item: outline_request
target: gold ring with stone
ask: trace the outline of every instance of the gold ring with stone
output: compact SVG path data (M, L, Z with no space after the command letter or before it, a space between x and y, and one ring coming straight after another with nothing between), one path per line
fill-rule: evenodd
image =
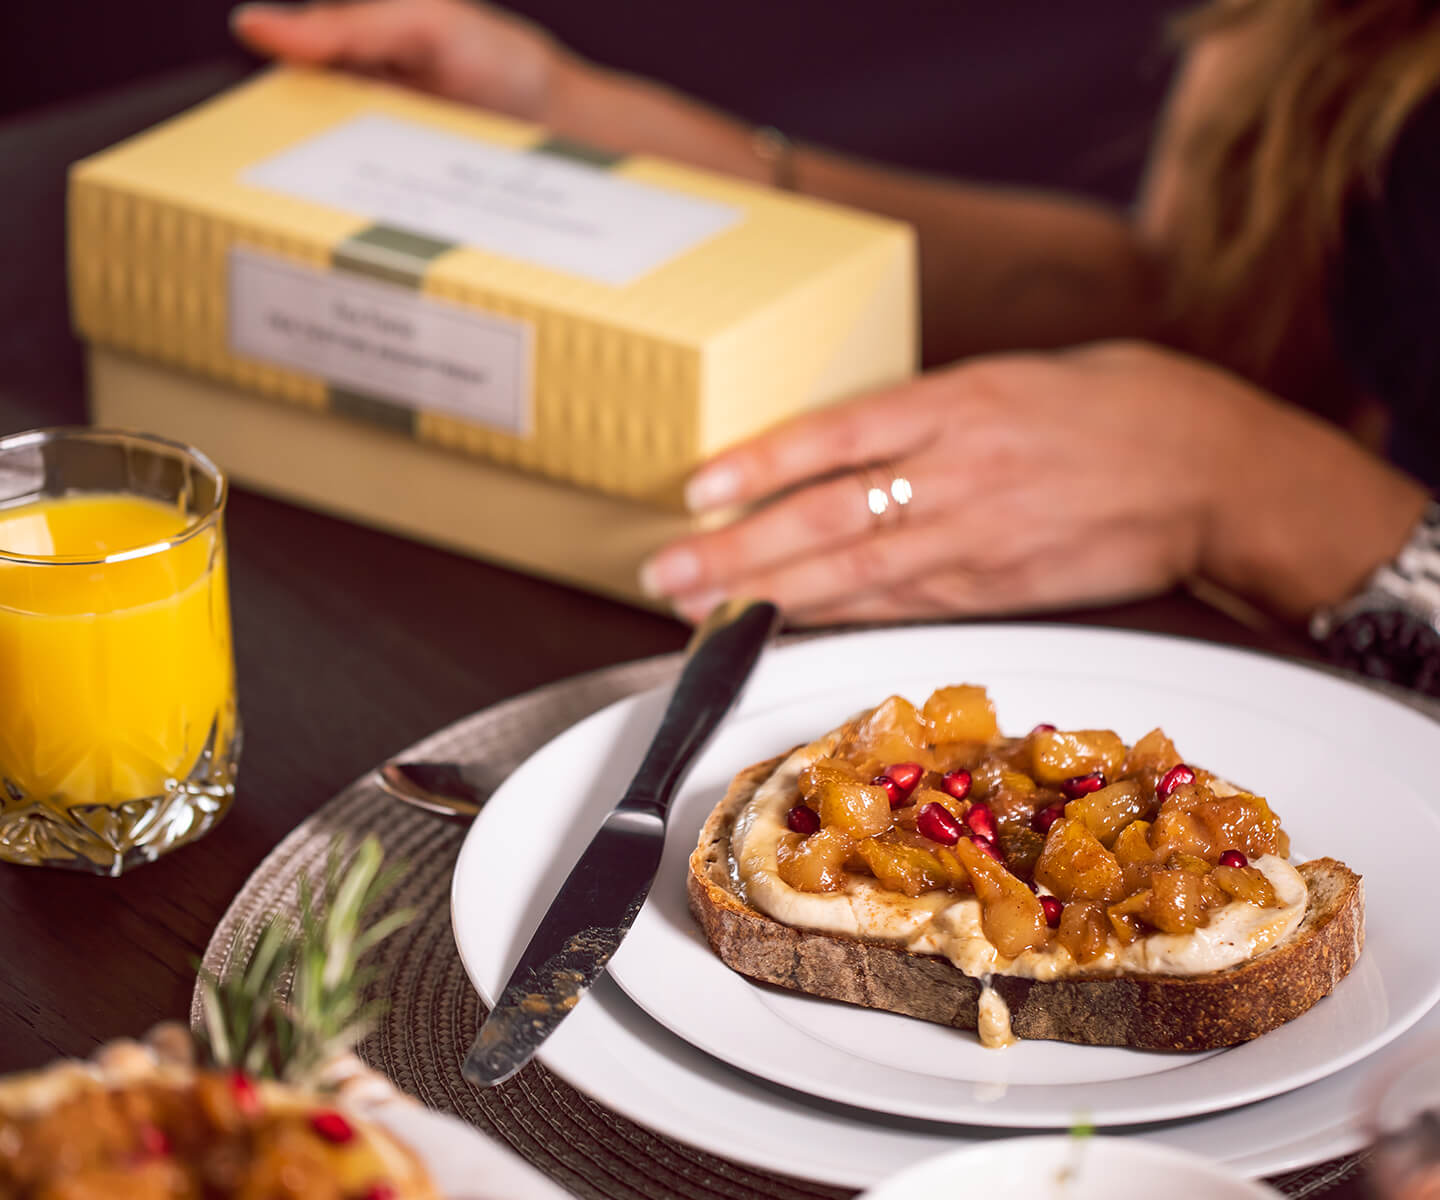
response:
M885 463L860 469L858 477L865 491L866 506L876 524L892 524L901 521L913 496L913 489L909 479L898 473L893 464Z

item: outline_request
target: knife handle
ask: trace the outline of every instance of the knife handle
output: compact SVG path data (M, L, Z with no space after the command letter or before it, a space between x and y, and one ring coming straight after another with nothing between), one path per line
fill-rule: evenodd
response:
M774 603L736 598L721 602L697 629L689 645L686 660L658 730L631 785L618 808L651 813L663 819L675 789L693 759L736 700L757 659L780 620L780 611Z

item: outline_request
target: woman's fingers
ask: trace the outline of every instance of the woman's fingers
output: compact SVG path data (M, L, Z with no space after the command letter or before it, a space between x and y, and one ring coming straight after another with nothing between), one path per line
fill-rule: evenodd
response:
M923 378L841 405L806 414L717 456L693 475L686 490L686 503L695 512L752 502L805 481L869 463L901 457L925 446L940 433L943 422L942 400L947 389L954 389L948 372Z
M1195 551L1167 520L1132 516L1101 521L1077 539L1045 518L1048 492L1025 490L869 533L849 541L744 574L719 586L710 585L683 591L674 598L675 609L688 620L700 620L725 594L773 599L798 625L1025 612L1069 604L1112 603L1162 590L1183 574Z
M334 66L530 120L543 120L549 95L563 66L572 69L568 78L577 79L577 60L563 53L542 30L501 10L468 0L356 0L349 3L326 2L298 7L259 3L244 5L234 11L232 22L236 35L258 52L297 64Z
M717 591L771 599L787 613L828 606L886 589L940 568L965 553L953 538L954 530L945 522L917 520L846 541L841 544L751 572L719 588L704 587L675 596L674 605L685 618L694 620L714 605Z
M300 6L254 3L241 5L232 12L232 28L238 37L256 51L275 58L305 65L344 65L362 67L385 65L409 65L416 67L433 52L440 33L436 26L436 7L426 3L398 3L393 0L371 0L361 3Z
M672 595L693 590L723 588L758 571L775 568L854 542L884 526L870 508L870 491L894 487L890 470L880 469L845 471L784 496L717 530L688 537L663 549L642 567L641 584L652 596ZM911 488L911 500L903 507L903 520L910 524L950 510L964 501L971 485L962 473L934 473L920 458L892 464L895 479L903 479ZM901 507L891 498L891 514L901 513Z
M874 519L866 506L864 486L859 476L847 474L808 487L714 532L697 535L667 547L643 565L641 572L642 587L652 597L720 587L744 574L783 563L856 538L867 532Z
M871 488L894 484L886 468L849 472L794 491L721 528L682 539L661 550L642 567L641 584L650 595L672 597L678 609L687 615L698 606L692 592L766 595L788 609L820 605L885 587L915 571L956 563L988 570L1039 551L1053 536L1053 496L1046 484L998 489L985 469L959 469L942 450L893 463L894 476L910 485L911 501L876 517L867 503Z

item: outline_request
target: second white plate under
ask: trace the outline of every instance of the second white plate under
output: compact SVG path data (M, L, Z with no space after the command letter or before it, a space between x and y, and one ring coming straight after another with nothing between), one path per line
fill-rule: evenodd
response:
M1336 1071L1397 1035L1434 1001L1440 969L1411 954L1417 888L1440 840L1440 824L1422 799L1431 764L1440 758L1440 726L1364 690L1276 660L1170 639L1082 630L972 627L884 632L796 645L769 656L737 713L694 770L673 810L673 840L650 901L611 969L639 1004L688 1041L756 1075L843 1105L903 1114L923 1137L914 1119L996 1126L1063 1125L1081 1116L1098 1123L1147 1121L1239 1105ZM1116 728L1131 739L1155 723L1165 725L1185 753L1269 794L1304 852L1334 851L1370 877L1370 944L1355 973L1310 1014L1246 1046L1215 1055L1181 1057L1034 1043L997 1054L975 1046L972 1035L754 986L717 963L684 911L683 864L701 820L736 769L815 735L892 689L919 699L934 685L964 679L988 683L1006 728L1023 729L1037 721ZM653 694L623 702L583 722L538 753L496 795L467 842L455 875L455 923L462 956L483 994L493 995L560 881L639 760L665 698ZM647 1035L600 988L560 1029L543 1056L547 1063L605 1101L628 1070L591 1073L595 1056L610 1059L609 1047L590 1046L577 1057L576 1029L621 1024L643 1043L669 1045L672 1039ZM1263 1144L1242 1135L1225 1156L1258 1154L1270 1170ZM636 1118L686 1137L644 1101ZM1315 1131L1313 1124L1286 1139L1295 1144ZM857 1184L863 1177L812 1172Z

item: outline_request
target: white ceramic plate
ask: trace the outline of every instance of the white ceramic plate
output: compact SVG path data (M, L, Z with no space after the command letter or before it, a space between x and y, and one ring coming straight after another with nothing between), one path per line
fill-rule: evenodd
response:
M396 1100L370 1107L368 1114L382 1123L420 1157L444 1200L566 1200L568 1194L507 1148L485 1136L478 1129L453 1116L425 1108L407 1100Z
M1371 940L1361 967L1316 1011L1247 1047L1154 1072L1154 1056L1056 1046L1064 1057L1028 1065L1016 1051L980 1057L981 1078L939 1080L930 1072L858 1062L829 1098L868 1105L875 1072L901 1072L916 1088L950 1087L949 1099L982 1124L1017 1124L1029 1110L1016 1096L1037 1097L1064 1123L1074 1112L1070 1098L1108 1087L1114 1112L1134 1111L1126 1086L1169 1092L1218 1070L1230 1080L1213 1093L1226 1105L1274 1089L1258 1069L1223 1065L1278 1041L1290 1041L1277 1073L1292 1087L1367 1051L1418 1017L1435 993L1434 965L1410 961L1404 925L1374 916L1393 908L1388 881L1421 880L1437 824L1418 799L1440 747L1440 728L1405 707L1317 673L1259 656L1176 640L1097 631L975 626L888 631L799 644L768 655L736 716L694 770L675 809L676 840L648 907L611 967L642 995L645 961L657 937L677 955L659 974L690 984L699 972L699 1011L732 985L751 997L733 1028L728 1008L699 1024L723 1024L746 1043L750 1020L780 1022L792 1030L764 1074L807 1074L809 1059L872 1042L816 1036L854 1018L942 1037L972 1060L967 1035L757 988L718 966L690 930L674 871L703 816L735 769L811 736L893 688L921 697L933 684L967 678L990 684L1007 729L1040 721L1112 726L1131 736L1163 722L1185 753L1271 794L1302 850L1333 847L1370 878ZM813 1101L732 1072L656 1028L603 981L551 1039L541 1058L571 1082L647 1125L744 1160L846 1185L869 1183L907 1159L983 1132L893 1119ZM642 754L665 697L649 695L621 703L577 726L521 768L488 806L461 852L453 897L457 942L471 977L486 997L494 996L544 907ZM1146 1135L1175 1144L1200 1136L1203 1151L1266 1173L1340 1151L1353 1111L1333 1096L1301 1122L1219 1118L1150 1130ZM1351 850L1366 839L1353 829L1336 848L1336 831L1304 820L1309 803L1286 806L1285 797L1353 784L1353 746L1367 753L1354 815L1362 828L1395 829L1396 811L1411 823L1366 855ZM1369 1024L1337 1055L1324 1013L1342 1006ZM800 1019L775 1012L793 1001L812 1010ZM996 1075L1024 1068L1040 1075L1028 1082ZM1095 1065L1077 1067L1073 1054L1098 1055ZM648 1004L675 1010L668 991Z
M1281 1194L1188 1153L1111 1137L1074 1138L1053 1136L1016 1139L1010 1142L962 1148L919 1163L864 1194L859 1200L912 1200L916 1197L956 1195L958 1181L962 1181L966 1194L998 1198L1023 1196L1030 1200L1149 1200L1162 1195L1169 1200L1278 1200Z
M1375 694L1275 661L1184 642L1093 631L976 627L862 634L793 646L770 656L738 710L698 762L673 807L665 857L647 905L610 969L636 1004L691 1044L762 1078L825 1098L919 1119L1026 1127L1063 1127L1077 1118L1108 1125L1172 1119L1245 1103L1303 1085L1362 1057L1411 1025L1440 996L1440 959L1413 953L1413 915L1427 911L1427 866L1440 852L1440 822L1420 798L1440 755L1440 728ZM1300 849L1336 853L1367 877L1368 952L1330 999L1277 1031L1225 1053L1188 1056L1028 1041L1001 1052L981 1049L973 1034L753 984L716 960L687 912L684 878L698 828L737 769L814 738L893 690L920 702L938 683L984 681L1006 728L1020 731L1043 719L1069 727L1113 727L1131 741L1159 723L1183 753L1268 795ZM664 694L631 698L579 724L536 753L496 794L465 851L483 837L490 853L461 861L457 898L473 871L494 886L539 905L516 929L526 938L582 844L624 787L654 724ZM1360 728L1378 712L1420 725L1429 739L1335 738L1335 728ZM533 810L524 798L545 794L546 825L577 837L576 851L525 835ZM467 962L465 914L488 909L480 898L457 904L457 928ZM1333 695L1317 706L1315 689L1322 684Z

